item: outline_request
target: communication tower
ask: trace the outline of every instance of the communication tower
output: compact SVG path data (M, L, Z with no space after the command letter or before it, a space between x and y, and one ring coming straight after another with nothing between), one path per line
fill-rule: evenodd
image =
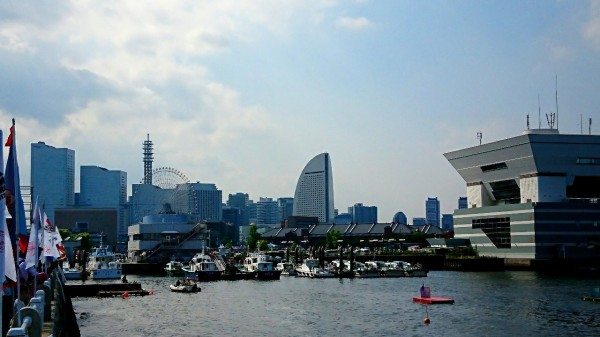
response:
M149 138L149 134L147 134L147 140L143 142L143 151L144 175L143 184L152 184L152 174L153 152L153 144Z

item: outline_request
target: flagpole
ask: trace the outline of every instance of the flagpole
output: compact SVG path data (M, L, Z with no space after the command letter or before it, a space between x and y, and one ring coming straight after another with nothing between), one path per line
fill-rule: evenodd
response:
M13 195L14 212L13 225L14 226L17 239L18 240L19 229L19 213L18 211L20 194L19 187L17 184L18 171L17 170L16 145L16 133L15 120L13 117L12 122L12 142L13 152L12 150L13 159L12 163L13 167L13 181L14 191L12 191ZM17 241L16 246L15 263L18 270L17 277L17 303L21 302L20 283L21 275L20 275L19 252L20 250L18 241ZM18 305L17 310L18 326L22 325L21 324L21 320L20 309Z
M36 195L36 200L32 218L34 219L33 223L36 227L35 244L35 254L34 275L34 287L33 294L36 294L37 289L38 273L37 269L39 260L39 223L35 223L36 221L38 210L38 205L37 200L38 202L38 198Z

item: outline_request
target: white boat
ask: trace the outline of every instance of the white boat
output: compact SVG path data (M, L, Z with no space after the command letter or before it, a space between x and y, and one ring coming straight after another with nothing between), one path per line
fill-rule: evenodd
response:
M164 269L167 275L170 276L184 276L183 264L181 262L175 261L170 261L165 265Z
M189 272L196 275L191 277L193 277L200 281L214 281L220 279L223 271L219 269L217 265L211 256L207 255L203 252L196 254L192 259L189 269L184 271L187 277Z
M318 278L332 278L336 275L332 272L324 269L319 266L319 260L312 258L307 258L301 265L296 268L297 276L301 277Z
M294 264L290 262L282 262L277 264L276 269L281 271L281 275L290 276L297 276L297 273L296 268Z
M64 260L62 264L61 268L66 280L82 280L82 271L76 268L71 268L70 269L68 260Z
M91 279L119 279L121 276L121 262L115 260L115 256L109 248L105 246L101 246L93 249L88 261L87 270Z
M275 269L273 262L269 258L265 253L258 252L260 253L249 253L244 260L243 266L245 271L255 273L256 280L279 280L282 272L283 271Z

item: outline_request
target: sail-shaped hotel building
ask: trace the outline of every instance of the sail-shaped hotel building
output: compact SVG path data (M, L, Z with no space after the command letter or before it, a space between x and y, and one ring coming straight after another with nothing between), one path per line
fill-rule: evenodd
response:
M318 217L320 223L332 223L334 218L334 207L333 182L330 155L327 153L321 153L309 161L304 168L301 173L297 183L294 196L293 211L293 216Z

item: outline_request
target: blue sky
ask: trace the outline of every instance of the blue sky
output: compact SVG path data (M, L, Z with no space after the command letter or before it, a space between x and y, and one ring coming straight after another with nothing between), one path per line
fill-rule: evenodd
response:
M438 196L443 213L451 213L466 190L465 183L443 157L443 153L478 144L477 132L482 131L484 143L518 135L526 128L526 115L530 114L531 128L547 127L545 114L555 112L555 78L558 78L559 129L563 133L580 133L592 118L592 134L600 123L600 1L338 1L334 0L180 1L154 1L142 5L136 1L40 1L31 4L10 0L0 3L0 121L7 132L11 118L16 118L22 183L29 183L30 143L39 141L76 150L76 166L93 165L127 172L129 184L142 181L142 143L148 133L154 144L154 167L169 166L183 172L190 180L216 184L225 194L247 192L251 198L292 196L301 170L312 157L325 151L331 155L336 208L343 212L356 203L379 206L379 221L390 221L395 212L404 211L409 218L423 216L426 198Z

